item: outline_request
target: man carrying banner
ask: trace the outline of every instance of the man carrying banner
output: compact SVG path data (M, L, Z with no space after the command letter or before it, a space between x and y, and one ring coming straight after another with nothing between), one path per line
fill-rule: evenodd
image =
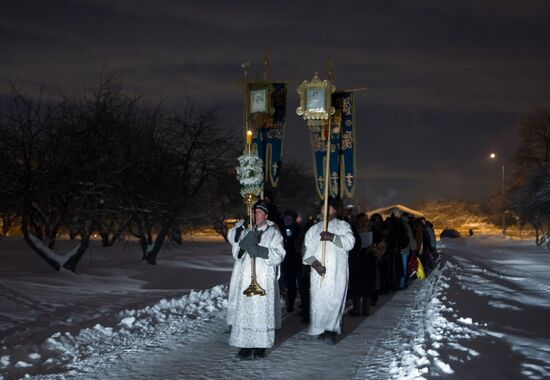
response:
M341 332L342 317L345 307L348 279L348 251L354 247L355 239L351 227L347 222L338 218L341 214L342 208L341 199L329 197L328 202L328 230L323 232L323 222L317 223L308 230L305 237L305 244L306 250L303 260L304 264L310 265L314 270L311 271L311 307L310 314L311 322L308 333L312 335L317 335L328 344L335 344L335 336ZM325 265L322 264L322 241L326 241Z
M232 284L235 288L234 310L231 322L232 327L229 339L229 345L241 348L238 354L239 358L245 360L265 357L267 348L271 348L274 344L277 321L278 295L277 277L279 264L283 261L285 254L282 235L272 222L268 221L268 205L260 199L253 207L253 214L255 225L254 230L245 230L237 242L231 240L234 259L241 262ZM256 295L248 296L243 293L250 285L252 258L256 258L255 271L258 284L265 290L265 295Z

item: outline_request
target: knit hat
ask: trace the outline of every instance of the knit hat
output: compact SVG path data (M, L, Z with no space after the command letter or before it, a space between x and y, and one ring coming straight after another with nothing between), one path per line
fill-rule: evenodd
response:
M264 200L260 199L254 204L253 209L259 209L263 211L267 214L269 214L269 207L267 203Z

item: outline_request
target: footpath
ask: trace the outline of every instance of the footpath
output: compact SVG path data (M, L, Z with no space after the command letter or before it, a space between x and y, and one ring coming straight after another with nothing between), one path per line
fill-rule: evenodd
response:
M191 331L183 329L180 334L177 326L171 325L169 331L157 334L155 338L140 348L107 354L100 354L84 363L80 363L78 370L69 374L36 378L91 379L115 378L120 379L241 379L249 378L274 379L307 379L358 378L379 379L400 378L421 374L414 364L412 369L401 363L405 345L411 345L410 329L418 332L419 328L411 318L415 310L421 313L434 295L439 274L437 269L426 281L415 281L405 290L381 296L377 306L371 308L371 315L367 317L344 317L344 333L338 337L336 345L330 346L305 333L306 325L301 321L297 311L283 316L283 326L276 339L276 345L268 354L266 358L249 361L241 361L236 357L237 349L228 345L228 332L224 313L197 325Z

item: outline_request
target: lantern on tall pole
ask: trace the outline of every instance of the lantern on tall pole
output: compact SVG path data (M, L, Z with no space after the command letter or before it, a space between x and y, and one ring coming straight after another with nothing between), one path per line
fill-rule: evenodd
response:
M248 231L251 231L255 229L254 223L253 206L263 191L264 176L262 166L262 160L258 158L257 154L252 148L252 132L249 125L248 118L249 110L248 112L249 103L248 70L249 64L245 62L242 66L244 73L243 75L244 89L243 93L244 107L243 106L245 137L244 135L245 148L243 154L238 159L240 165L236 167L237 177L241 186L241 194L246 205L249 219ZM249 287L242 293L247 296L252 296L256 295L265 296L266 294L263 288L257 283L256 272L256 258L251 258L251 282Z
M287 83L283 81L272 81L269 76L269 61L266 54L263 61L263 78L257 77L253 80L247 82L248 93L246 97L248 124L253 134L252 141L252 146L256 151L257 156L262 160L264 171L264 186L277 187L281 172L282 165L283 141L286 123Z
M323 190L324 210L323 231L328 231L328 202L330 181L330 177L331 129L331 116L336 112L331 103L331 99L332 95L335 91L335 87L332 83L332 73L329 71L329 79L321 81L316 72L311 81L305 81L298 87L297 91L300 96L300 106L296 109L297 114L303 117L309 127L320 129L322 140L326 142L326 153L324 163L324 181ZM326 247L326 241L322 241L322 257L321 264L325 267ZM325 276L321 276L321 285Z

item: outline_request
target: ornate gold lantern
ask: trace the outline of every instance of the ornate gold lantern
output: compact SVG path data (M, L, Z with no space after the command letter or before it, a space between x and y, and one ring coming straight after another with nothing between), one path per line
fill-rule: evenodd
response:
M298 87L297 91L300 96L300 106L296 109L297 114L303 116L310 128L321 128L325 129L321 135L327 141L324 177L324 231L328 231L328 201L330 173L330 162L331 140L330 136L331 130L331 116L335 113L335 109L331 104L332 93L336 92L331 80L321 81L316 72L311 81L305 81ZM321 264L325 267L326 251L326 241L322 241L322 255ZM320 282L322 286L324 276L320 276ZM329 79L332 75L330 72Z

